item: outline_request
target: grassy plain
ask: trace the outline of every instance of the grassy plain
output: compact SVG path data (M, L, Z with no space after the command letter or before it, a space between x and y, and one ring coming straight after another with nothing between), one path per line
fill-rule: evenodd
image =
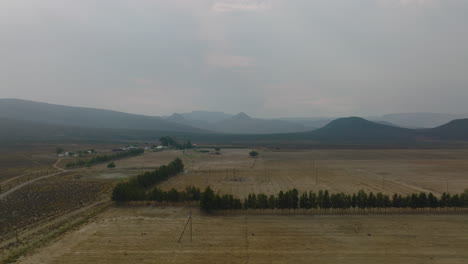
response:
M177 242L189 214L189 209L172 207L160 208L149 207L119 208L114 207L99 216L91 223L67 235L55 243L18 262L24 264L47 263L104 263L108 264L121 263L334 263L454 263L460 264L468 262L468 215L365 215L277 216L233 216L229 217L200 215L198 211L193 212L193 242L190 243L189 228L182 238L181 243Z
M160 185L164 189L176 188L181 190L186 186L191 184L201 187L209 185L221 193L231 193L239 197L243 197L252 192L263 192L269 194L275 194L281 190L296 188L300 191L327 189L333 192L341 192L350 193L362 190L391 194L396 193L405 194L423 191L438 194L448 191L452 193L459 193L468 187L468 150L328 150L260 151L260 157L256 159L250 158L247 150L222 150L222 155L216 155L191 152L187 152L183 155L187 168L187 173L179 175Z
M181 243L176 243L189 214L189 208L173 207L130 206L126 207L112 207L75 231L69 233L47 246L36 250L33 254L21 259L18 263L138 263L221 263L468 263L468 214L365 215L329 215L289 216L266 215L230 216L207 216L193 208L193 243L189 243L189 236L185 234ZM277 150L259 149L260 156L255 159L248 156L249 149L221 149L221 155L215 155L212 149L209 154L192 151L175 151L147 152L143 155L116 161L117 168L109 169L103 164L75 170L28 187L54 190L51 194L62 195L57 186L66 186L65 192L76 193L77 201L68 201L70 208L57 206L65 203L50 199L45 205L65 211L76 210L110 198L108 188L116 182L167 163L177 157L182 158L186 167L186 172L178 175L163 183L159 187L167 190L171 188L183 189L191 184L202 188L210 184L219 193L231 193L241 198L251 192L273 194L281 190L296 188L300 191L327 189L333 192L356 192L361 189L391 194L395 192L403 194L422 191L438 194L447 191L454 193L468 188L468 149L437 149L301 150Z

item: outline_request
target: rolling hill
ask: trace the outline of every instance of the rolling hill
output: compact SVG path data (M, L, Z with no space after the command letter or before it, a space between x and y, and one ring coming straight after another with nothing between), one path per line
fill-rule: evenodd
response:
M0 99L0 117L17 120L29 121L59 125L98 128L123 129L152 130L163 131L200 133L209 131L165 120L159 117L147 116L100 109L67 106L44 103L15 99Z
M337 119L322 128L316 130L308 133L311 139L320 140L354 140L358 141L375 140L408 140L414 138L417 132L416 130L397 127L379 123L369 121L365 119L357 117L350 117L344 118Z
M177 131L165 131L149 130L127 129L98 128L73 126L43 123L21 120L16 120L4 118L0 118L0 144L5 145L12 145L25 143L42 142L100 142L104 143L134 141L157 141L162 136L170 135L182 139L197 137L197 135L210 135L208 134L196 134Z
M431 129L423 130L420 134L430 138L441 140L468 140L468 119L457 119L459 120L454 120L448 123L438 127Z
M459 115L440 113L427 113L423 112L421 113L407 113L389 114L378 117L378 120L385 121L402 127L411 128L434 128L442 125L454 120L459 119L468 118L468 115Z

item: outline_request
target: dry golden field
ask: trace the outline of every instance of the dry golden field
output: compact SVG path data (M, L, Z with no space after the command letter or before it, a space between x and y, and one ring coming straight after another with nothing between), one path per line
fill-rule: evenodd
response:
M238 263L468 263L468 215L460 213L456 214L314 215L301 216L297 215L286 216L270 215L211 216L201 214L197 209L193 209L193 244L186 232L181 243L176 243L189 214L189 208L175 207L158 208L146 205L133 207L111 207L86 224L20 259L19 263ZM415 150L259 150L260 156L255 159L248 157L249 149L221 149L221 155L191 151L175 151L147 152L143 155L116 161L117 168L109 169L103 164L70 172L74 181L113 183L168 163L176 157L182 158L186 167L186 172L176 176L158 186L167 190L171 188L183 189L191 184L202 188L209 185L221 193L231 193L241 198L251 192L272 194L295 187L300 191L327 189L333 192L356 192L361 189L391 194L395 192L403 194L422 191L440 194L448 190L452 193L461 192L468 187L468 150L460 149Z
M177 242L189 214L189 208L172 208L137 207L139 208L111 208L99 216L92 222L66 235L58 241L19 261L22 264L50 263L57 264L100 263L104 264L135 263L357 263L429 263L460 264L468 263L468 215L370 215L284 216L236 216L228 217L200 215L196 210L193 215L193 242L190 244L190 234L188 228L180 243Z
M251 192L272 194L295 187L300 191L327 189L333 192L343 192L347 193L356 192L362 189L375 192L383 192L388 194L399 193L404 194L423 191L438 194L448 191L452 193L463 192L468 186L468 150L314 150L292 151L260 151L260 157L256 159L250 158L246 149L222 150L222 155L205 154L193 152L186 152L182 154L187 168L187 173L179 175L160 185L164 189L176 188L181 189L191 184L201 187L209 185L221 193L231 193L241 198ZM161 153L154 154L166 155Z

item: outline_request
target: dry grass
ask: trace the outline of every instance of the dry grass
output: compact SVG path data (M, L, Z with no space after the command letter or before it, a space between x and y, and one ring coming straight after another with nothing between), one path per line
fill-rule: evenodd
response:
M188 209L178 208L138 208L114 208L104 213L94 222L66 236L56 243L44 249L38 254L23 259L19 263L154 263L360 263L468 263L468 240L468 217L464 215L418 215L400 216L396 215L346 216L251 216L223 217L205 216L195 213L193 223L193 243L190 243L188 232L183 238L182 243L177 243L178 237L183 228L189 213Z
M433 215L343 215L295 216L254 215L244 216L205 216L194 210L194 241L191 245L186 235L180 244L176 242L189 213L188 209L180 208L129 207L108 209L93 222L65 236L56 242L23 259L18 263L225 263L468 263L468 218L467 214ZM252 192L276 193L280 190L296 188L302 191L325 189L335 192L355 192L361 189L376 192L380 191L390 194L397 192L403 194L421 191L441 193L448 188L450 192L459 192L468 187L468 150L327 150L275 151L261 150L259 159L249 158L247 149L221 150L221 155L206 154L190 151L164 151L117 161L117 168L110 170L101 165L79 171L83 180L123 178L165 164L177 157L181 157L188 171L173 178L159 186L165 189L175 188L182 189L191 184L201 187L209 185L221 193L231 193L240 197Z
M382 192L389 194L398 193L404 194L423 191L438 194L448 191L454 193L461 192L468 187L468 150L329 150L295 151L261 151L261 156L255 160L247 156L248 150L223 150L221 156L189 152L184 155L184 161L187 165L188 173L178 175L160 186L165 189L175 188L180 189L192 184L201 187L209 185L222 193L232 193L240 197L252 192L263 192L269 194L277 193L281 190L296 188L301 191L325 189L335 192L351 193L363 189L367 191Z

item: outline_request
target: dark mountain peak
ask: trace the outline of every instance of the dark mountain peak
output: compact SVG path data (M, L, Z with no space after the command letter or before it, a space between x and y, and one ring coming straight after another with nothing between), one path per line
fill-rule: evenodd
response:
M241 112L236 115L232 117L232 119L241 120L248 120L252 118L246 114L247 113Z
M166 118L166 120L174 122L183 122L187 120L182 116L183 115L177 113L173 113L172 115Z
M345 118L341 118L334 120L325 126L324 128L347 127L350 126L361 126L366 125L371 126L380 125L375 123L359 117L347 117Z
M446 124L442 125L436 128L449 127L465 128L468 128L468 118L464 118L466 119L459 119L453 120L449 122Z
M449 122L449 123L439 126L435 128L431 129L422 130L425 136L432 138L447 140L468 140L468 119L458 119Z
M408 138L412 135L411 131L407 129L380 124L358 117L349 117L345 118L340 118L331 122L323 128L313 131L311 133L319 138L339 140L387 140L404 139Z

